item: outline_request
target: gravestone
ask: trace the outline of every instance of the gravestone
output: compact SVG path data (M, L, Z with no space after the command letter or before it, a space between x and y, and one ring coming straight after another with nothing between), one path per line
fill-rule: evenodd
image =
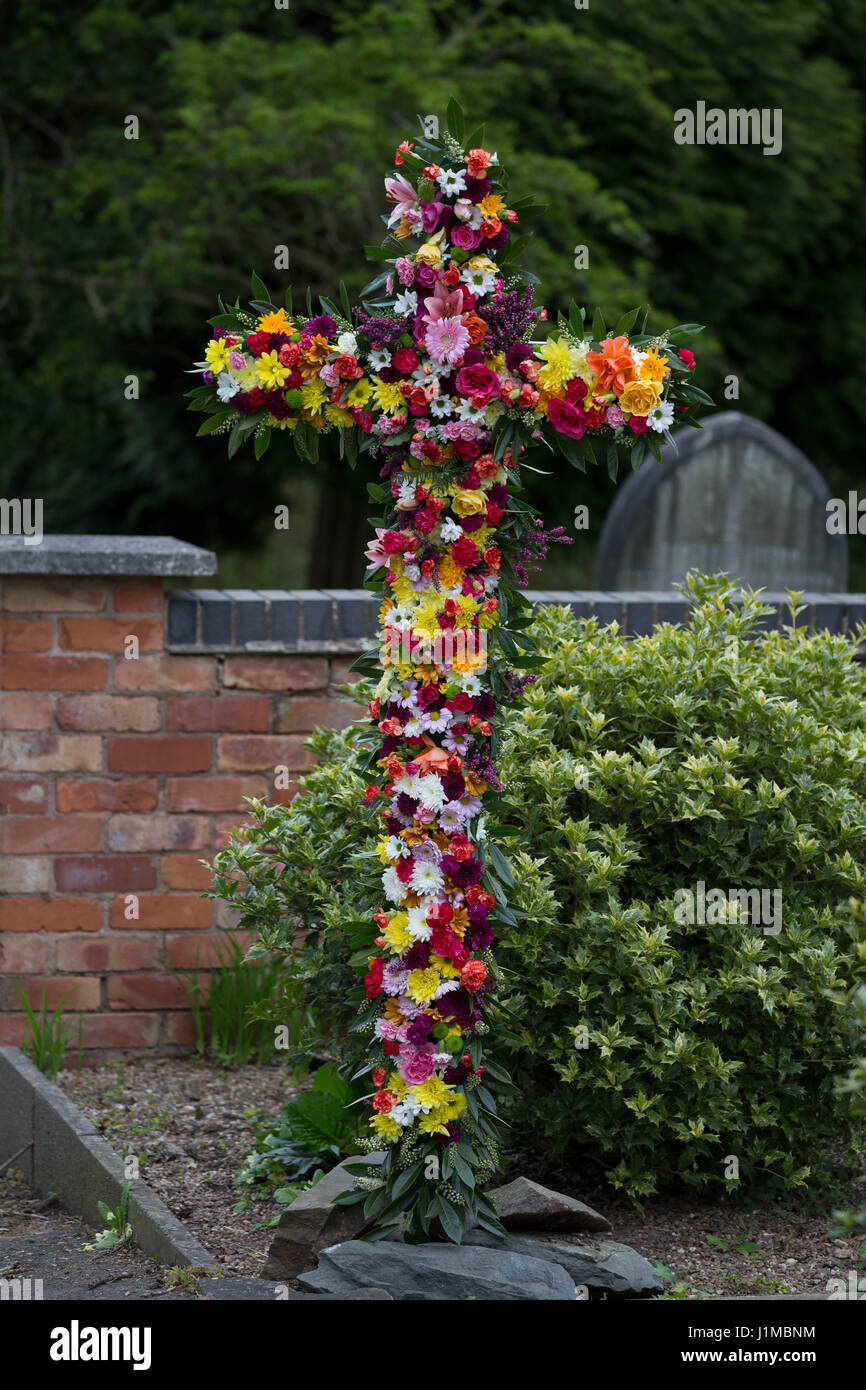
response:
M710 573L722 570L742 583L771 590L842 591L847 584L847 550L844 536L828 534L826 504L831 494L818 471L793 444L769 426L737 412L724 412L709 418L702 430L684 428L677 433L678 454L668 445L663 449L661 467L651 457L620 489L601 532L597 565L597 588L609 590L662 590L682 580L690 568Z

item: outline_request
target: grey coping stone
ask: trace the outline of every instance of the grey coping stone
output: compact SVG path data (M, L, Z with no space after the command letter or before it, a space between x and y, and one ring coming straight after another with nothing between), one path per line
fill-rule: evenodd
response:
M364 590L326 589L321 592L335 601L336 615L336 639L362 638L371 635L368 631L370 623L370 599L369 592Z
M238 645L264 641L267 636L267 610L265 600L257 591L229 589L225 591L235 605L235 640Z
M194 593L187 590L171 590L166 594L167 606L167 640L169 644L186 645L194 645L197 639L198 602Z
M299 600L283 590L262 590L260 592L267 603L270 616L269 640L279 642L289 646L295 646L299 640L300 622L300 607Z
M202 576L216 574L218 561L212 552L168 536L144 536L55 534L44 536L38 545L26 545L24 536L0 536L0 574L87 575L91 576L128 575Z
M229 646L233 645L232 624L232 602L226 591L220 590L197 589L190 591L200 604L201 641L204 646Z
M304 642L333 640L333 600L321 590L300 589L290 591L291 596L301 601L302 613L302 638Z
M100 1200L113 1208L117 1206L125 1183L124 1166L84 1114L15 1047L0 1047L0 1160L8 1159L25 1140L28 1127L33 1142L31 1167L15 1163L40 1194L56 1193L63 1206L100 1230L104 1224L97 1205ZM143 1252L171 1264L206 1266L216 1264L212 1256L141 1179L134 1181L129 1193L129 1218L135 1242ZM14 1106L17 1117L13 1125L10 1112Z
M676 433L676 447L663 446L661 467L650 457L619 489L600 534L597 563L597 585L614 590L661 587L682 579L691 568L712 574L720 570L755 587L842 590L847 582L847 539L827 532L828 487L814 466L789 440L760 421L735 411L724 411L709 417L700 430L685 428Z

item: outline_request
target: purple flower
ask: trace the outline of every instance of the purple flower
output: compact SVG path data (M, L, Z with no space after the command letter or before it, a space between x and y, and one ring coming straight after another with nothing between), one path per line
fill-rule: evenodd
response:
M319 334L329 339L335 333L336 325L332 317L327 314L322 314L312 318L305 323L302 334L312 337Z

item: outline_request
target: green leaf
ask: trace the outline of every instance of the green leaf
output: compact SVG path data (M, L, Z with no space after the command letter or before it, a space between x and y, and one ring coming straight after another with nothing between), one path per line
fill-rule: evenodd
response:
M449 133L462 145L464 137L464 113L456 99L452 97L448 103L446 115Z
M395 1180L391 1189L392 1200L396 1200L411 1189L418 1177L422 1175L424 1167L423 1160L418 1160L402 1171Z
M594 314L592 324L592 330L593 338L600 343L604 339L608 336L603 315L599 307Z
M256 434L254 440L254 450L256 460L260 459L268 449L271 439L272 430L270 426L266 426L264 429Z
M449 1239L456 1244L461 1244L464 1232L464 1220L455 1207L438 1193L435 1205L435 1214L439 1219L444 1230Z
M261 301L268 305L272 309L275 307L270 297L267 287L254 270L251 275L251 283L254 299Z

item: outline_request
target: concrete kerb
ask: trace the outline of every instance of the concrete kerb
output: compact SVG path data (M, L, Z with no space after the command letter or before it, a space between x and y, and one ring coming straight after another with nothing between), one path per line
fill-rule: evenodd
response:
M0 1164L4 1164L25 1146L30 1145L10 1166L43 1196L54 1192L64 1207L100 1230L105 1225L97 1207L100 1200L112 1208L118 1206L125 1183L123 1162L108 1146L85 1115L16 1048L4 1045L0 1050ZM129 1193L129 1219L135 1243L143 1252L170 1266L217 1266L214 1256L195 1239L150 1188L141 1179L134 1181Z

